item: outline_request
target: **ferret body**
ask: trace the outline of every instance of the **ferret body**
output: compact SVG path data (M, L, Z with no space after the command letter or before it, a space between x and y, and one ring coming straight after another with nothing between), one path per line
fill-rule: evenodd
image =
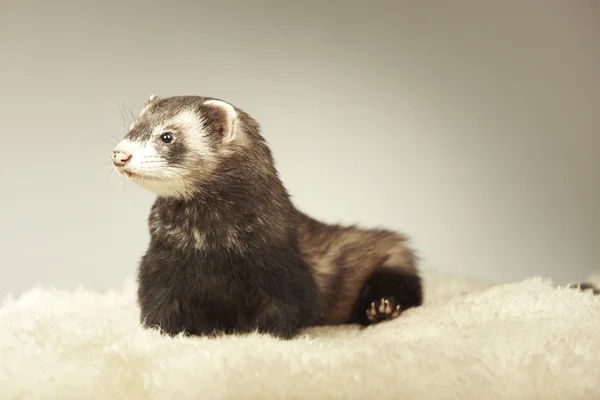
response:
M158 195L149 215L150 243L140 262L138 276L138 298L143 326L158 327L168 334L212 335L262 332L284 339L291 339L303 328L316 325L359 324L365 326L398 317L404 310L421 305L423 297L416 256L403 235L393 231L327 224L316 220L296 209L278 175L269 147L260 133L259 125L249 114L223 100L197 96L180 96L161 98L152 95L124 138L112 151L112 160L118 173Z

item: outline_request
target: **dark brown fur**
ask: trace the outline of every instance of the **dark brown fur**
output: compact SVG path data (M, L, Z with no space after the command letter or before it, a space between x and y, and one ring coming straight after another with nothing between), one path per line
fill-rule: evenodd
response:
M350 321L356 303L367 280L375 271L386 269L414 276L418 275L417 258L412 249L407 246L407 238L399 233L382 229L365 229L355 226L345 226L320 222L300 212L301 218L299 229L300 247L313 271L320 292L323 296L325 305L324 316L319 320L319 324L342 324ZM422 296L415 293L415 306L420 304Z

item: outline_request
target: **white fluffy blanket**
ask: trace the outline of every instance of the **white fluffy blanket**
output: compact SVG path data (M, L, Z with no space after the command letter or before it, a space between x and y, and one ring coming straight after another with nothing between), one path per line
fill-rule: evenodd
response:
M406 312L399 319L362 330L355 327L309 329L298 339L287 342L259 336L229 337L217 339L169 338L139 327L134 285L131 280L120 289L103 295L86 290L68 291L34 288L17 299L7 298L0 309L0 399L351 399L600 399L600 296L555 286L547 280L534 278L515 283L495 286L426 272L426 306Z

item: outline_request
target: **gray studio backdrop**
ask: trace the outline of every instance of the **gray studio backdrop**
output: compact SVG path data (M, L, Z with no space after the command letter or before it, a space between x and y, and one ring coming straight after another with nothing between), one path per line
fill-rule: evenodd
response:
M542 274L563 283L581 278L600 265L600 81L600 3L592 1L424 2L333 1L39 2L0 1L0 119L2 131L0 218L0 296L42 284L68 289L80 285L100 290L118 286L134 272L147 243L146 218L153 196L110 175L109 150L124 131L121 112L126 106L136 114L149 95L199 94L224 98L247 110L259 120L275 154L279 170L299 208L330 222L351 222L400 229L412 237L427 268L504 282Z

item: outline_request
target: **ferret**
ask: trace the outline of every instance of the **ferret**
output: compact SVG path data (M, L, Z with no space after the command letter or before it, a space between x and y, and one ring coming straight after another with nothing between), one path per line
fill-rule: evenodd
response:
M259 332L283 339L291 339L307 326L357 324L364 327L398 318L405 310L422 305L423 291L417 256L404 234L391 230L329 224L314 219L295 207L279 176L270 148L261 133L259 123L245 111L226 101L212 97L186 96L160 97L153 95L147 101L125 136L112 151L112 161L117 173L156 195L147 220L151 239L138 265L138 300L141 324L145 327L154 327L169 335L179 334L205 336Z

